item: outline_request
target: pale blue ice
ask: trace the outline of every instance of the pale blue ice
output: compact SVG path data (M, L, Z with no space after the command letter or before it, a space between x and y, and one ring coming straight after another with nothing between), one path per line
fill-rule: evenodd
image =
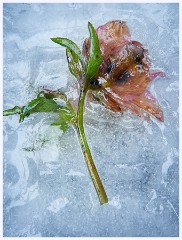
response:
M4 109L18 105L22 106L35 97L39 89L43 87L66 90L68 82L70 96L77 98L77 93L74 87L75 80L68 71L64 48L53 43L49 38L58 36L70 38L81 46L88 33L87 25L89 21L96 27L114 19L125 20L129 26L133 39L141 42L148 49L155 69L163 70L166 74L165 78L158 77L150 84L150 90L158 100L164 111L165 120L163 124L155 120L148 122L128 112L124 114L112 114L102 106L94 103L87 105L85 120L86 133L94 159L109 198L110 203L100 206L95 190L91 181L74 132L72 128L64 135L55 127L50 127L53 116L49 114L37 114L25 119L24 123L18 124L18 116L4 117L4 212L3 216L4 237L77 237L81 236L96 237L174 237L178 236L179 226L178 162L179 138L179 120L178 87L179 81L178 4L106 4L102 3L98 4L14 4L3 4L4 88Z

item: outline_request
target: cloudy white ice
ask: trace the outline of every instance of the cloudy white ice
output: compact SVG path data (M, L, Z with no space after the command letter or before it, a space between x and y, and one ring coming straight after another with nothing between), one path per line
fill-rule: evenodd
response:
M88 172L74 132L71 127L65 135L56 127L50 127L53 116L49 114L36 114L29 117L22 124L18 123L18 116L4 117L4 236L9 237L25 236L30 237L73 237L77 236L100 237L173 237L178 236L178 188L178 123L179 106L178 101L178 82L179 74L178 53L178 4L94 4L67 3L63 4L4 4L3 8L4 60L4 109L18 105L22 106L35 97L39 89L43 86L53 89L66 89L69 83L69 95L75 97L77 93L74 89L75 80L68 71L65 54L65 49L51 41L51 37L61 36L70 38L81 46L88 33L87 24L89 20L96 27L114 19L125 20L129 26L133 39L141 42L149 51L154 68L163 70L166 74L165 78L158 77L151 84L149 88L158 100L163 109L165 118L164 123L160 123L156 120L148 122L128 112L124 114L112 114L101 105L94 103L87 105L85 121L86 133L95 162L109 198L108 204L100 205Z

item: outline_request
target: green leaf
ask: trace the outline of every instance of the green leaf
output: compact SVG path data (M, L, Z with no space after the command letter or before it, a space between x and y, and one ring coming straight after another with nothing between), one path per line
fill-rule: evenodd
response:
M79 64L78 57L73 51L67 48L66 49L66 54L68 63L68 67L70 71L76 78L77 79L81 77L82 73L81 69Z
M53 126L59 126L62 131L65 132L68 128L68 124L65 120L61 118L61 116L58 117L60 118L58 118L50 125Z
M24 118L29 116L30 114L40 112L53 112L62 107L56 103L53 99L48 99L43 96L40 96L35 99L31 101L25 106L23 106L21 112L20 117L20 121L21 123L24 119Z
M3 116L7 116L16 114L20 114L21 112L21 110L22 108L18 106L16 106L10 109L6 110L3 111Z
M52 125L59 125L61 129L65 132L68 128L68 124L75 124L75 116L76 116L71 106L66 98L66 97L61 94L55 93L57 94L51 93L46 93L42 92L38 94L37 98L31 101L25 106L21 107L17 106L11 109L5 110L3 113L4 117L5 116L16 114L20 114L20 118L19 121L21 122L23 121L25 117L27 117L31 114L41 112L54 112L58 113L58 117L56 121L51 124ZM61 99L65 102L66 106L60 105L53 99L56 97L61 97Z
M59 126L62 131L65 132L68 128L68 124L65 120L61 118L61 116L59 116L59 118L52 123L51 126Z
M102 59L101 54L99 43L98 36L94 28L90 22L89 21L88 26L90 34L90 42L89 57L87 66L87 70L85 80L85 84L87 85L90 80L90 79L94 77L98 71L101 63L102 63Z
M81 51L77 45L72 41L66 38L56 37L58 38L51 38L52 41L63 46L67 48L71 51L74 52L75 56L76 54L78 58L79 59L84 70L86 69L86 68L83 56Z
M45 90L45 91L40 92L38 96L43 95L41 96L45 96L48 99L58 98L63 100L66 104L66 106L69 110L71 114L72 112L72 115L75 115L75 112L66 95L66 94L63 93L59 91L49 91Z
M56 126L60 126L60 129L63 130L64 133L67 129L68 127L68 124L74 124L75 120L75 114L72 114L70 110L66 108L63 108L59 110L58 113L59 114L58 117L51 125Z

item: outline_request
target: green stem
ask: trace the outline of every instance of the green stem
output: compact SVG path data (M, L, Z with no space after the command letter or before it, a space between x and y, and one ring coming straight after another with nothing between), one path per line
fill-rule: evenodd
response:
M82 88L81 88L79 101L78 108L77 117L78 123L77 128L78 138L80 143L81 149L85 159L86 163L88 169L93 183L97 193L100 203L101 204L107 203L108 201L108 199L102 183L95 165L90 151L89 146L87 142L84 130L83 117L84 107L84 103L87 92L87 90L85 90Z

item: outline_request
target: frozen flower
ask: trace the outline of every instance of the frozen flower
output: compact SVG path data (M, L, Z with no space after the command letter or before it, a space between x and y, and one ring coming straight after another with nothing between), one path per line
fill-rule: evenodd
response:
M125 22L117 20L111 21L97 28L97 32L99 40L100 48L103 60L98 73L90 83L92 88L95 89L94 96L98 99L108 108L115 112L123 111L129 109L136 114L141 117L149 118L151 115L155 116L158 120L163 121L164 119L163 112L157 101L147 89L150 81L158 76L162 76L165 74L160 71L153 71L151 68L151 64L148 56L148 52L140 42L132 40L129 30ZM88 60L90 44L90 40L88 37L83 44L83 53L85 58Z

